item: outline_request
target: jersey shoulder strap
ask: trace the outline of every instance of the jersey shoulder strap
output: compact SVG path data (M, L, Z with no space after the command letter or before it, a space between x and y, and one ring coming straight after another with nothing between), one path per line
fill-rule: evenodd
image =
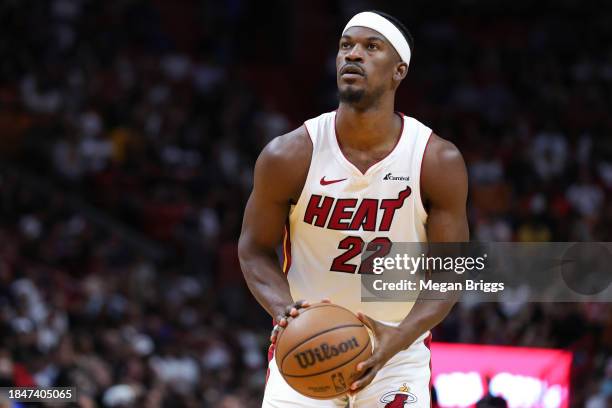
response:
M334 131L335 121L334 122L335 112L333 111L331 112L324 113L316 117L308 120L304 122L305 127L313 145L313 151L316 151L319 143L323 138L330 134Z

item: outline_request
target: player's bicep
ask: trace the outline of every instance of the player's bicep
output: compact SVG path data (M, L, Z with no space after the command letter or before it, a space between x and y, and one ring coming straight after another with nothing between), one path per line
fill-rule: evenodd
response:
M432 208L432 209L428 218L427 229L427 237L430 242L464 242L469 240L469 232L467 220L465 212L462 213L442 208Z
M428 211L427 228L427 237L430 242L463 242L469 240L469 232L466 208L468 185L467 172L464 160L456 147L451 143L432 135L437 140L425 157L422 178L423 188L427 202Z
M239 244L240 253L248 255L260 254L264 252L273 253L282 239L291 204L298 198L307 176L312 150L312 145L305 128L301 127L291 132L274 139L263 149L255 165L253 190L245 209L242 231Z
M244 215L243 225L241 239L255 248L273 250L281 241L284 229L284 225L288 214L288 203L283 204L277 201L272 197L259 193L254 189L247 203Z
M265 149L256 162L255 169L253 190L245 208L241 238L241 243L253 248L272 251L281 241L289 210L289 204L291 195L287 180L283 180L282 162L280 163L271 146Z

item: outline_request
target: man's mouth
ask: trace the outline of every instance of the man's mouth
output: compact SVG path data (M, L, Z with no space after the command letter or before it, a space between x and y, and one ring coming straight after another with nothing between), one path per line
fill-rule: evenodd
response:
M366 76L363 74L365 74L363 70L359 67L354 65L347 65L341 69L340 74L341 76L348 75L353 75Z

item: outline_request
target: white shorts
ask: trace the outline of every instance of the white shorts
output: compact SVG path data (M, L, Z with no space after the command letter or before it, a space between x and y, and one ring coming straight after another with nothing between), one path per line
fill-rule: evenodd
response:
M407 349L403 350L390 359L387 363L377 374L369 385L352 398L345 397L332 400L317 400L306 397L291 388L285 381L279 371L272 355L269 364L269 374L266 385L262 408L430 408L430 389L431 371L429 343L432 336L427 332Z

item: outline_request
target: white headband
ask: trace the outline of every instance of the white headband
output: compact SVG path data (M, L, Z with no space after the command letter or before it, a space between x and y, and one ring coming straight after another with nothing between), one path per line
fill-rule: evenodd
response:
M350 27L359 26L370 28L382 34L398 53L402 61L408 64L410 63L411 53L408 43L401 31L392 23L388 20L380 15L372 12L361 12L352 17L345 27L342 34L344 34Z

